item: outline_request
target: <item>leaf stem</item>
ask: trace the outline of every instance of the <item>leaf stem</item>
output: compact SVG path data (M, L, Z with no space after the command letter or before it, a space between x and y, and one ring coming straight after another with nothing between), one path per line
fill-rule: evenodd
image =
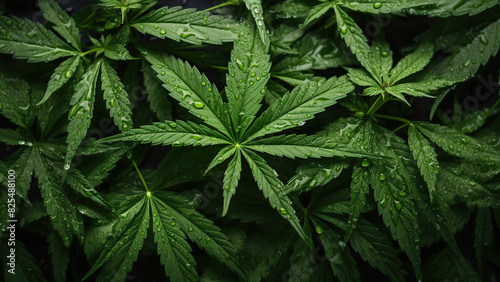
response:
M237 1L229 0L231 1L226 2L210 8L204 10L204 12L210 11L213 10L224 7L224 6L235 5L240 3Z
M385 104L388 100L381 96L379 96L375 102L371 107L367 113L365 114L368 116L370 116L374 114L381 106Z
M484 118L485 120L490 116L493 111L500 103L500 99L499 98L496 102L489 110L486 114Z
M393 130L392 132L395 133L400 130L406 127L412 123L406 123L402 125Z
M135 161L134 160L133 158L132 161L132 162L141 180L141 181L143 184L146 190L146 192L150 193L149 192L149 189L144 179L142 174L139 169Z
M90 50L85 52L80 55L82 57L86 56L87 55L98 51L98 49L92 49Z
M375 117L386 119L398 121L408 124L412 122L407 119L406 119L399 117L392 116L388 115L380 114L373 114L374 118Z

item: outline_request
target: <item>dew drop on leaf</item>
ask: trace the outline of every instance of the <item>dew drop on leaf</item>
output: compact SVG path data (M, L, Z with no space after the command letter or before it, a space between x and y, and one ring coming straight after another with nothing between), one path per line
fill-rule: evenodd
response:
M370 161L368 159L364 159L362 162L362 166L365 167L371 166L369 165L371 164Z
M284 215L288 214L287 210L284 208L280 208L279 211L282 215Z
M204 102L200 101L194 101L193 104L194 107L198 109L200 109L204 108L205 104Z
M381 173L379 176L379 180L381 181L385 181L386 179L386 178L385 174Z
M65 73L65 77L67 78L71 78L73 75L73 71L68 71Z
M323 234L324 231L322 227L320 226L316 226L315 228L316 232L320 235Z
M373 8L376 9L378 9L382 7L382 3L378 2L376 2L373 4Z

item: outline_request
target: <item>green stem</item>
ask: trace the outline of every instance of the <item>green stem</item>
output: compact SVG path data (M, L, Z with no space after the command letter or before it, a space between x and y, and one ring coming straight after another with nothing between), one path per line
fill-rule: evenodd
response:
M149 189L144 179L142 174L139 169L135 161L132 158L132 162L141 180L141 181L143 184L146 190L146 192L149 192Z
M87 55L98 51L98 49L92 49L90 50L85 52L80 55L82 57L86 56Z
M388 101L380 95L375 102L371 107L367 113L366 114L367 116L371 116L372 115L383 105Z
M485 120L490 116L493 111L500 103L500 99L499 98L496 102L489 110L486 114L484 118Z
M392 132L395 133L400 130L406 127L412 123L407 123L405 124L404 124L393 130Z
M223 3L213 7L209 8L203 11L205 12L213 10L224 7L225 6L233 5L238 4L240 3L233 1L229 1L224 3Z
M408 120L403 118L392 116L381 114L373 114L374 118L375 117L386 119L398 121L402 122L406 124L408 124L412 122Z

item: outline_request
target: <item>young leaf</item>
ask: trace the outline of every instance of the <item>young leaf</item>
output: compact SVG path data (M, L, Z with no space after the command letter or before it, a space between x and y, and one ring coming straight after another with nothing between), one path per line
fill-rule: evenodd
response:
M55 60L62 57L74 56L79 55L79 51L73 49L56 36L52 31L48 30L39 23L35 23L29 20L22 20L16 17L11 18L0 16L0 53L12 54L16 59L26 59L30 62L46 62Z
M38 106L46 102L50 98L53 93L59 89L72 78L78 67L80 67L81 61L81 56L75 56L68 59L61 63L54 71L50 79L44 96L41 101L38 102L37 105Z
M110 111L110 115L114 120L115 124L123 131L129 130L132 126L133 121L131 117L132 113L130 102L128 95L124 88L124 86L113 67L109 64L107 60L103 60L101 64L101 74L102 88L104 91L104 98L106 101L106 106Z
M422 70L429 63L432 58L434 54L434 46L429 42L425 42L418 46L416 50L408 55L401 59L397 64L390 72L391 82L395 83L409 76Z
M259 188L263 191L264 195L269 201L272 207L278 210L282 217L288 220L293 227L299 234L299 235L304 241L310 243L302 228L299 220L296 215L289 198L282 193L283 185L277 176L277 173L259 156L251 151L243 149L242 152L250 167L253 175L257 183Z
M230 202L231 197L235 194L239 179L240 179L241 169L241 153L238 149L225 172L223 182L223 190L224 190L223 194L224 200L223 211L222 216L225 216L228 210Z
M379 85L365 70L361 69L347 68L348 67L344 68L348 71L348 75L349 79L357 85L362 86L369 86L367 87L373 86L378 87Z
M76 49L76 50L81 51L81 36L79 31L73 18L69 17L67 13L63 11L59 5L53 0L39 0L38 2L40 10L44 13L44 17L49 21L55 24L54 29Z
M165 122L152 125L143 126L139 129L134 129L126 131L120 134L102 139L101 142L128 141L139 141L143 143L151 143L154 145L160 145L187 146L191 145L198 146L202 146L222 144L230 144L226 137L222 135L218 132L203 125L198 125L192 122L188 122L178 121L174 122L166 121Z
M436 184L439 165L436 154L433 147L432 148L430 144L418 130L411 124L408 128L408 143L422 175L427 184L429 190L429 194L432 202L435 196L436 192Z
M158 78L164 83L164 87L169 91L171 96L180 102L180 105L187 109L194 115L202 119L209 125L214 127L229 137L230 124L228 116L224 112L226 105L223 101L215 85L212 85L206 76L201 74L195 67L191 67L188 63L169 55L162 55L148 51L146 58L152 65L153 70L157 73Z
M228 73L226 76L226 92L230 114L234 126L238 132L240 137L251 124L260 108L266 85L269 80L270 76L269 72L271 65L269 61L270 57L267 53L269 47L262 43L255 31L255 25L242 24L241 29L241 34L239 39L235 41L234 47L231 53L231 60L228 65Z
M199 12L194 9L183 9L180 7L174 7L172 8L164 7L151 12L131 22L130 26L134 27L140 32L144 34L149 34L161 38L169 38L176 41L184 41L193 44L199 45L203 43L220 44L223 42L228 42L233 41L237 38L237 34L232 31L235 23L231 20L225 19L219 16L210 15L210 13L201 11Z
M318 82L312 81L297 87L291 92L286 94L267 109L254 123L246 135L249 141L264 135L278 132L295 127L303 125L305 121L312 119L316 114L324 111L326 107L334 105L338 99L341 99L354 90L354 86L348 81L346 75L338 78L334 77L327 80L323 79Z
M68 144L68 148L65 159L65 169L69 169L71 161L79 145L86 135L88 129L92 118L96 91L97 78L98 78L100 66L103 61L100 60L93 63L82 76L81 80L76 87L76 91L71 100L71 105L73 105L69 113L68 117L70 120L68 127L68 136L66 140Z

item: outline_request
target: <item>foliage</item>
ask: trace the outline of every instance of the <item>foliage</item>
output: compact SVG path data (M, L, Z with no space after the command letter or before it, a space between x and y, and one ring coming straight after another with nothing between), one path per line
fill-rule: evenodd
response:
M498 233L500 226L500 116L497 79L500 26L498 1L399 0L379 1L229 0L203 11L190 8L161 6L153 0L90 0L81 10L67 12L54 0L38 0L38 6L47 22L18 18L7 3L0 8L0 98L2 158L0 162L2 236L7 236L8 171L15 170L17 275L13 278L7 268L8 245L0 246L5 281L125 281L132 275L141 280L202 281L332 281L357 281L382 277L391 280L452 280L477 281L494 279L494 267L500 267ZM43 251L32 242L47 241ZM463 89L477 85L472 95Z

